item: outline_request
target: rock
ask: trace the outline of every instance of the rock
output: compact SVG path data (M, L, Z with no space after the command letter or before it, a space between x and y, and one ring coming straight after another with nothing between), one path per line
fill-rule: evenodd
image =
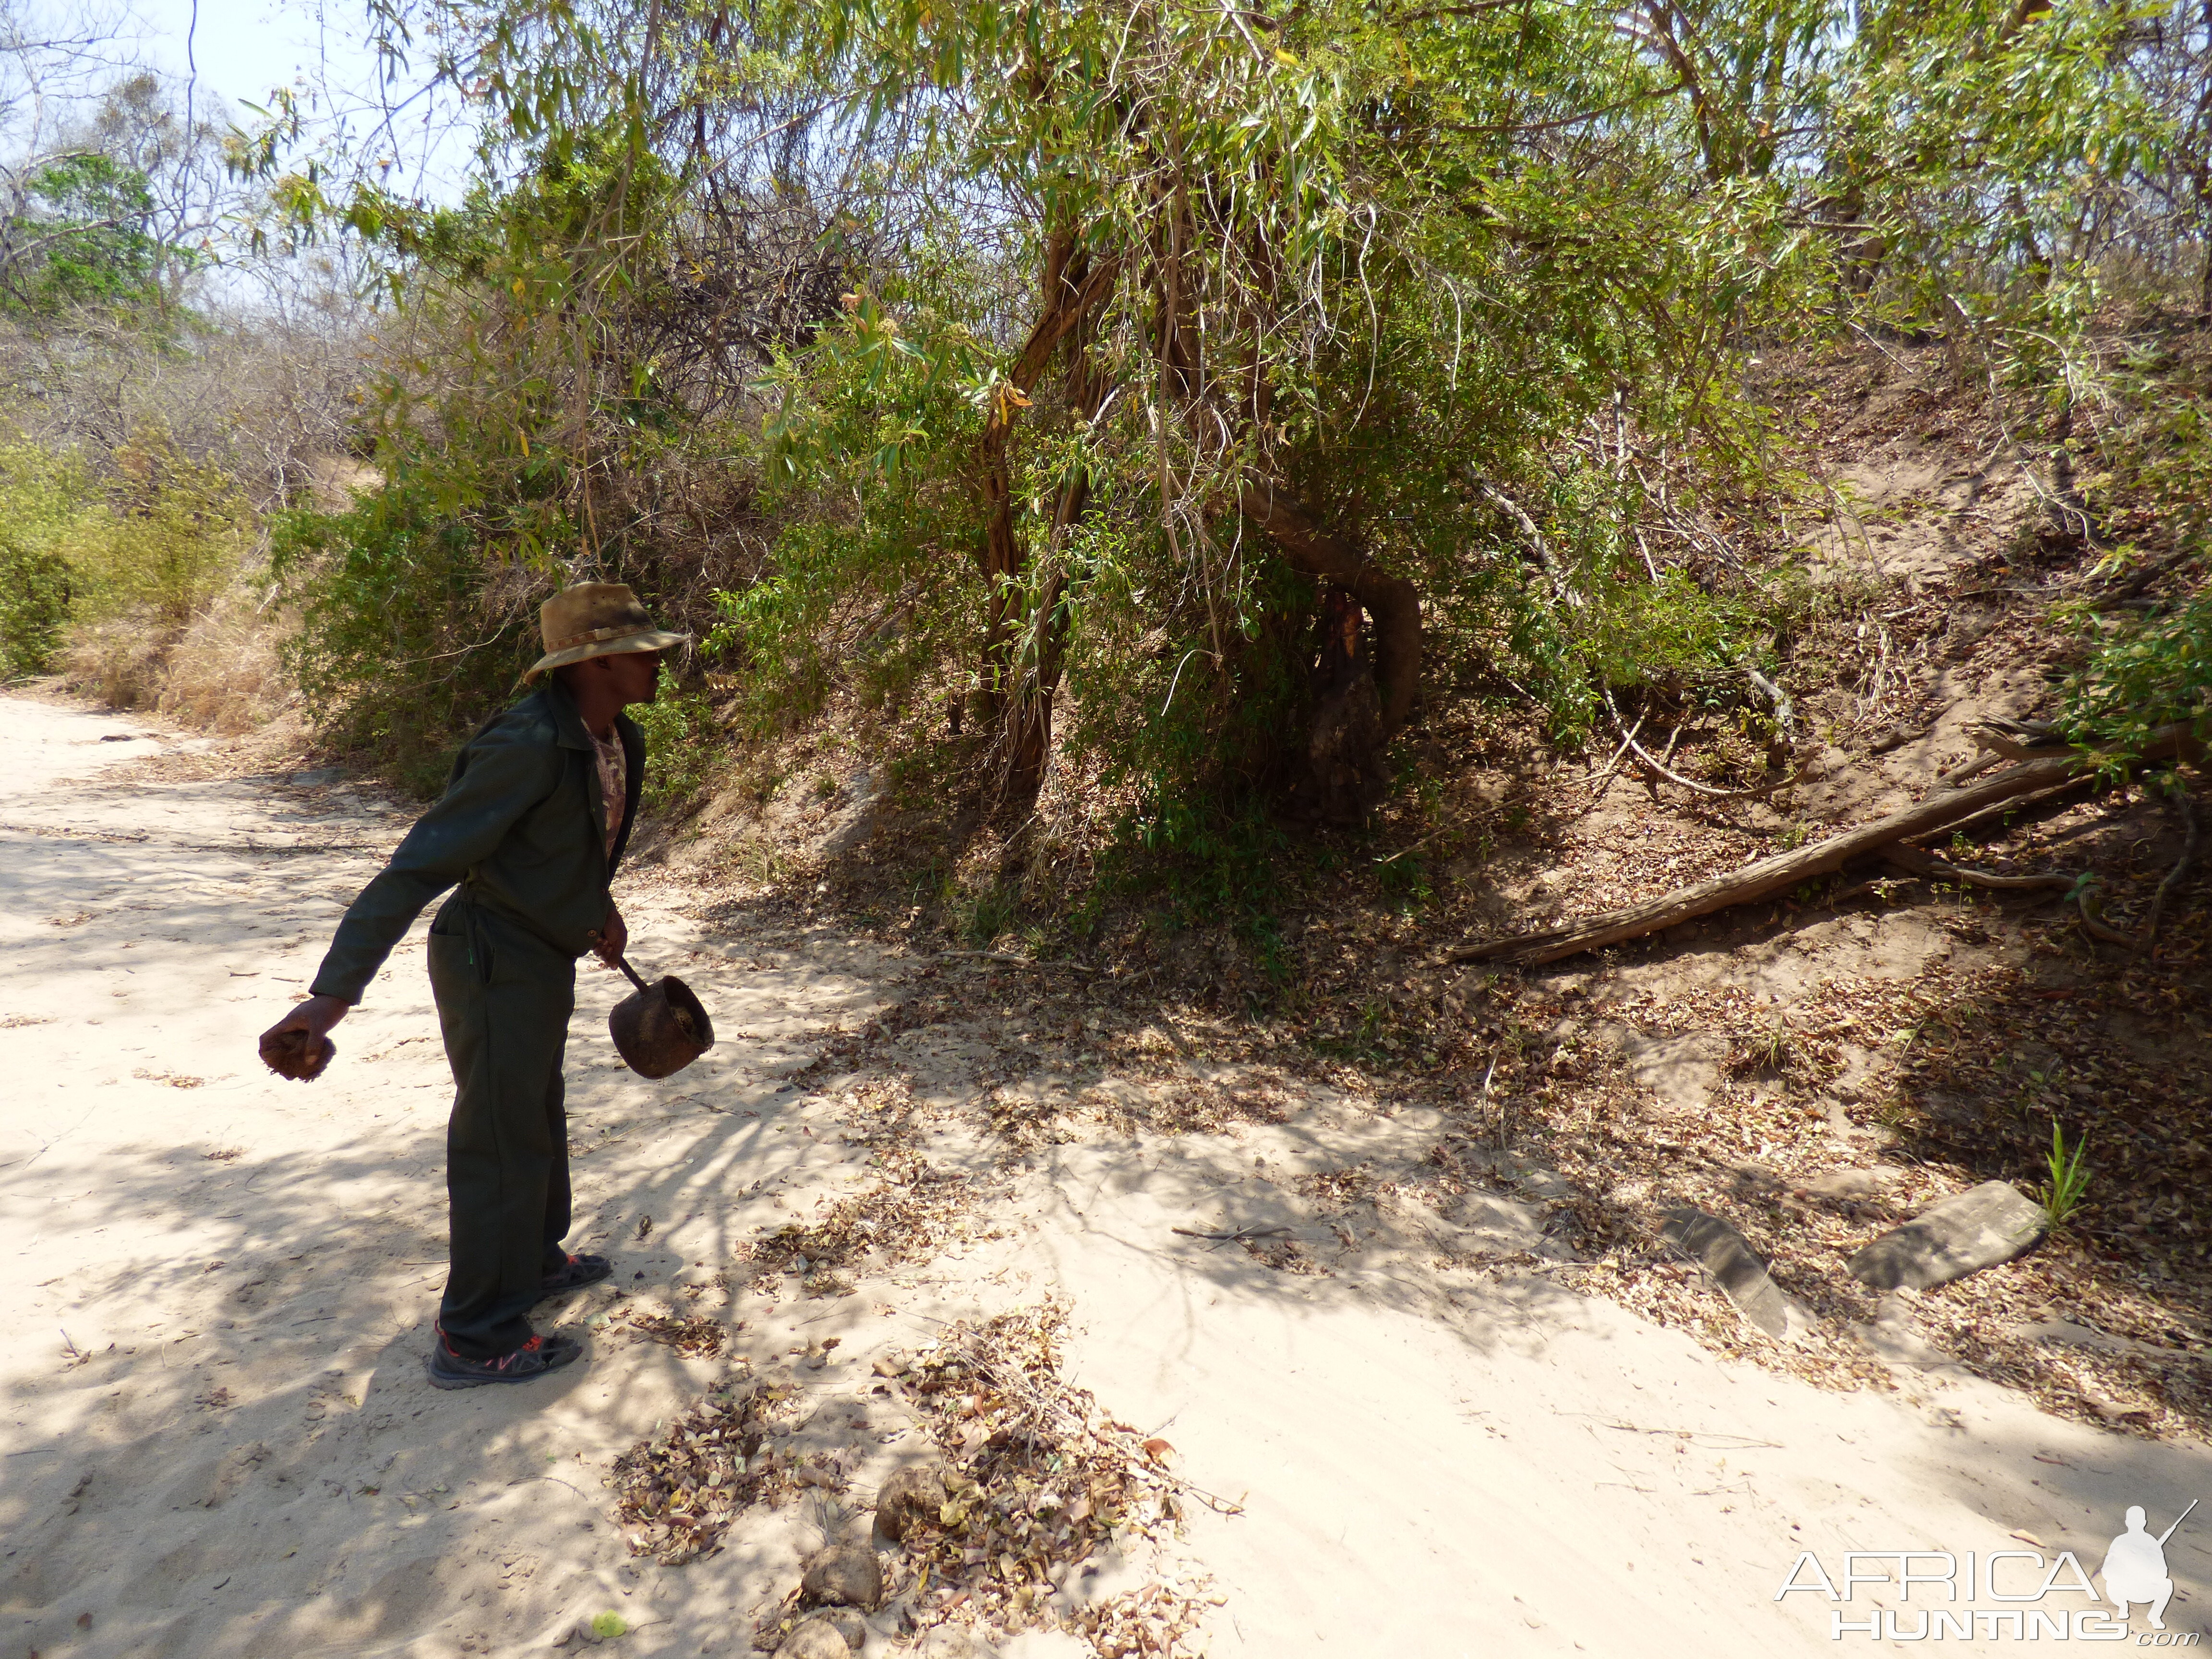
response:
M817 1621L829 1624L839 1633L851 1651L857 1652L864 1648L869 1633L868 1627L859 1612L848 1607L831 1607L817 1615Z
M2173 1352L2061 1319L2050 1319L2014 1327L2009 1334L2017 1339L2090 1348L2117 1354L2134 1354L2171 1358Z
M2048 1229L2043 1208L2005 1182L1991 1181L1943 1201L1865 1246L1851 1258L1848 1267L1853 1276L1875 1290L1933 1288L1982 1268L2010 1261L2039 1243Z
M917 1521L934 1521L947 1497L940 1472L933 1468L923 1466L898 1469L882 1484L876 1499L876 1528L893 1540L903 1539L911 1525Z
M808 1602L872 1609L882 1598L882 1569L873 1551L865 1547L831 1545L813 1555L805 1565L800 1590Z
M568 1645L572 1640L578 1645L600 1645L628 1634L629 1628L628 1622L622 1615L611 1611L579 1619L556 1645Z
M1753 1323L1771 1336L1786 1339L1808 1322L1796 1305L1772 1282L1763 1261L1734 1227L1721 1218L1691 1206L1668 1212L1662 1235L1700 1264Z
M1893 1166L1876 1165L1866 1168L1833 1170L1815 1177L1802 1185L1801 1191L1814 1196L1834 1199L1856 1198L1872 1195L1892 1176L1899 1172Z
M1927 1341L1913 1321L1903 1295L1893 1291L1881 1297L1874 1323L1856 1331L1861 1343L1880 1358L1892 1364L1923 1369L1946 1362L1947 1356Z
M1447 1218L1475 1237L1470 1242L1482 1248L1502 1251L1536 1250L1545 1242L1540 1218L1530 1206L1488 1194L1469 1191L1450 1204L1446 1210Z
M853 1650L837 1627L828 1618L816 1617L804 1620L786 1635L775 1650L780 1659L848 1659Z
M1493 1194L1474 1190L1449 1201L1443 1209L1443 1217L1463 1232L1449 1243L1456 1247L1489 1254L1530 1253L1553 1261L1571 1261L1577 1259L1570 1247L1546 1232L1544 1212L1534 1206Z

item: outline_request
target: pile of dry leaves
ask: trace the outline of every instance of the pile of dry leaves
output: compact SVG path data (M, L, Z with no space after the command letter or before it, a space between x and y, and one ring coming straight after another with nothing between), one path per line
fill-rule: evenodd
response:
M1070 1387L1059 1376L1059 1341L1066 1310L1050 1303L953 1331L905 1365L897 1382L945 1454L939 1506L915 1514L903 1528L918 1623L972 1622L1004 1631L1050 1624L1083 1634L1101 1655L1195 1653L1192 1640L1205 1604L1201 1586L1153 1584L1085 1607L1069 1588L1096 1554L1163 1533L1180 1522L1187 1497L1212 1502L1167 1470L1173 1448L1103 1413L1089 1392Z
M638 1443L617 1462L609 1484L617 1493L616 1515L634 1553L651 1555L665 1565L681 1565L712 1553L740 1510L792 1490L792 1470L761 1451L780 1416L789 1415L799 1390L787 1383L744 1382L708 1396L670 1427L665 1435Z
M778 1272L796 1271L814 1294L848 1293L852 1284L839 1273L872 1252L879 1252L885 1265L927 1261L939 1252L951 1238L959 1218L991 1194L988 1183L971 1175L935 1168L917 1154L882 1155L886 1179L867 1190L837 1200L824 1215L809 1223L790 1223L738 1248L732 1260L753 1267L755 1288L763 1288Z

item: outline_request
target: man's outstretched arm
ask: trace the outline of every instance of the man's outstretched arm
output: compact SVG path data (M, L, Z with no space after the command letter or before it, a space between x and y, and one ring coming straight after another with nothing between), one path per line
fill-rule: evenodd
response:
M385 868L365 887L346 912L310 989L315 994L356 1005L383 962L422 909L492 854L518 819L550 793L559 778L560 751L495 732L479 736L441 797L410 830Z

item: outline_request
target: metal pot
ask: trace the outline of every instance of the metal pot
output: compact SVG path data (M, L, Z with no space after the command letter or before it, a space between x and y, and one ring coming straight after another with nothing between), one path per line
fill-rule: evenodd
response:
M623 957L617 963L636 988L612 1009L608 1024L612 1041L627 1064L641 1075L655 1079L669 1076L691 1063L714 1044L711 1020L702 1004L683 981L670 975L647 985Z

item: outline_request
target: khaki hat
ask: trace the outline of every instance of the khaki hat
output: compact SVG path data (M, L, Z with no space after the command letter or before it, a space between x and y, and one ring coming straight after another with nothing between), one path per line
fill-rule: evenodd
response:
M522 677L526 684L550 669L605 655L662 651L690 641L690 635L659 629L629 585L617 583L584 583L569 587L545 601L540 607L541 633L545 653Z

